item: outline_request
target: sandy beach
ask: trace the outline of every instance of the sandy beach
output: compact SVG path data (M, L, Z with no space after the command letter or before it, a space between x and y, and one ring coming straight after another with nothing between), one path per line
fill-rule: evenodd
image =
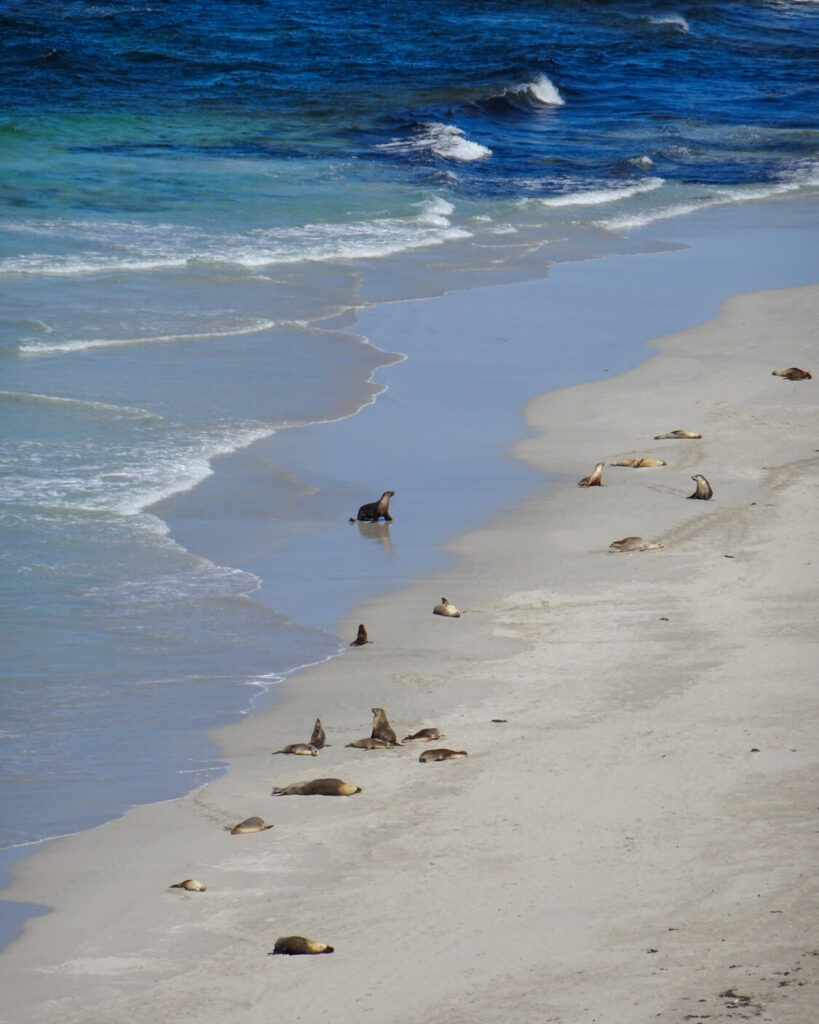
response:
M116 822L52 844L16 867L10 896L54 907L0 956L0 1019L7 1024L145 1022L393 1021L450 1024L519 1020L571 1024L750 1019L805 1024L815 1019L819 957L815 941L816 731L816 614L817 382L780 380L771 371L799 365L815 372L819 285L733 297L715 320L655 342L661 353L618 377L544 394L525 410L532 433L512 453L533 469L565 479L452 545L456 566L357 608L338 628L350 640L364 621L374 643L307 670L281 685L283 703L217 735L231 769L225 777L180 800L137 808ZM441 728L440 745L470 752L468 758L422 765L418 743L379 752L344 746L370 733L372 706L384 707L399 737L427 725ZM272 797L271 788L317 777L339 777L363 789L352 797ZM268 957L277 937L295 933L334 945L331 957ZM315 758L271 756L283 744L307 740L319 715L330 745ZM631 534L662 543L662 549L614 553L608 544ZM234 836L223 828L256 814L275 826L260 834ZM687 500L699 472L714 486L712 501ZM636 469L609 465L630 456L663 459L666 466ZM443 594L464 612L458 620L431 615ZM602 488L576 487L599 460L605 463ZM677 427L703 433L701 440L653 440ZM204 894L167 887L190 876L208 885Z

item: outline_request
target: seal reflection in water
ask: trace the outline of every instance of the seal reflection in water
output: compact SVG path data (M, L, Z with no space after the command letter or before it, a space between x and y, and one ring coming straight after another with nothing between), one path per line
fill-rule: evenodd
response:
M435 606L433 610L433 614L448 617L460 617L461 613L446 597L442 597L441 604Z
M438 728L431 727L422 729L413 734L406 736L402 742L404 743L416 741L429 741L441 739L441 734Z
M317 756L319 750L314 745L307 743L296 743L287 745L283 748L272 753L276 754L301 755Z
M273 788L273 795L314 795L347 796L361 792L361 788L335 778L312 780L283 787Z
M389 513L389 506L391 497L395 495L395 491L385 491L378 501L364 504L359 508L356 519L363 522L376 522L382 518L386 521L392 521L392 517ZM351 522L357 521L351 518Z
M170 888L180 888L189 891L203 892L207 890L207 886L195 879L185 879L184 881L171 885Z
M299 936L288 936L277 938L271 955L283 954L288 955L303 955L329 953L334 953L334 947L329 945Z
M812 379L812 376L810 372L796 367L791 367L784 370L772 371L772 375L782 377L794 381Z
M368 634L365 626L363 623L359 625L356 638L351 642L350 646L361 646L373 642L368 639Z
M468 757L468 751L457 751L446 748L437 748L424 751L419 758L421 763L442 761L452 759Z
M383 708L373 707L371 710L373 714L373 722L371 738L381 740L393 746L398 745L397 735L390 725L385 712Z
M232 834L245 834L258 832L271 829L273 825L266 825L263 819L257 816L253 816L232 827L225 826L225 830L229 831Z
M616 551L640 551L663 548L663 544L658 542L649 542L638 536L630 536L611 543L610 548Z
M602 486L602 471L604 467L604 462L598 462L590 475L578 481L578 486L585 487L598 486Z
M710 484L704 476L700 475L696 475L691 478L696 484L696 489L694 493L688 496L691 499L710 500L714 494Z

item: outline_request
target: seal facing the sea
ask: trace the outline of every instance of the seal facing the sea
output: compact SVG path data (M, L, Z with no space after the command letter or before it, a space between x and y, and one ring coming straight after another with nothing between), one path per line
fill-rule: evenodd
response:
M460 617L461 613L446 597L442 597L441 604L435 606L433 610L433 614L448 617Z
M467 757L468 751L457 751L447 748L437 748L424 751L419 758L419 762L424 763L432 761L437 762L452 759Z
M602 471L604 467L604 462L598 462L590 475L578 481L578 486L585 487L602 486Z
M361 646L373 642L368 639L368 634L365 626L363 623L359 625L357 635L355 639L350 644L350 646Z
M246 819L233 827L225 826L225 830L235 835L240 834L246 834L264 831L272 828L272 825L267 825L261 817L255 816Z
M327 944L308 939L301 936L285 936L277 939L271 955L283 954L288 955L303 955L329 953L334 953L334 947Z
M348 796L361 792L361 788L336 778L325 778L312 780L283 787L273 788L273 795L315 795Z
M383 708L373 707L371 710L373 714L373 722L371 738L381 740L393 746L398 745L397 735L390 725L385 712Z
M711 485L704 476L697 474L690 478L696 482L696 489L694 493L688 496L691 499L711 500L713 493Z
M391 497L395 495L395 491L385 491L377 501L364 504L359 508L356 519L351 518L349 521L376 522L383 518L386 521L392 521L392 517L389 513L389 506Z

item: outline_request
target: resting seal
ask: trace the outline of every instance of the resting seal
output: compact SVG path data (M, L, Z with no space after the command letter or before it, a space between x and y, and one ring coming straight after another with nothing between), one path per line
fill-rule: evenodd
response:
M655 435L654 440L666 439L702 439L702 434L686 430L678 429L659 435Z
M371 750L376 749L392 749L396 744L386 740L371 736L357 740L345 745L348 747Z
M293 784L285 787L278 787L273 789L273 795L339 795L348 796L361 792L361 788L336 778L310 780L306 782Z
M183 881L170 886L170 888L179 888L191 891L204 892L208 888L204 884L195 879L187 879Z
M796 367L791 367L785 370L772 371L772 375L779 376L794 381L809 379L813 379L810 372Z
M306 755L313 756L317 756L319 750L311 743L295 743L288 745L277 751L272 753L277 754Z
M433 728L424 728L413 734L406 736L402 742L404 743L408 742L425 740L426 741L436 740L441 738L440 729L432 727Z
M371 709L373 716L373 725L371 735L372 739L380 739L392 745L398 745L397 735L390 725L384 709L375 707Z
M310 744L317 749L323 749L326 744L326 739L325 732L322 725L321 720L317 717L310 741Z
M378 501L364 504L359 508L356 519L350 519L350 521L375 522L382 518L386 521L392 521L392 517L389 513L389 508L390 498L395 495L395 491L385 491Z
M609 547L617 551L640 551L663 548L663 544L658 542L648 542L637 536L631 536L611 543Z
M225 830L229 831L232 834L247 834L271 829L274 826L265 824L262 818L257 816L253 816L232 827L225 826Z
M271 955L281 954L290 955L317 954L334 952L335 947L299 936L278 937Z
M368 638L367 631L363 623L358 626L358 632L356 638L351 642L350 646L362 646L368 643L373 643Z
M460 611L446 598L442 596L441 604L435 606L433 610L433 614L449 617L460 617L461 615Z
M690 478L696 482L696 489L694 493L688 496L691 499L695 499L710 500L714 494L710 484L704 476L700 475L695 475Z
M578 486L586 487L597 486L602 486L602 470L605 464L602 462L598 462L590 475L578 481Z
M612 466L638 468L642 468L663 466L667 465L666 461L647 457L638 458L632 457L609 464Z
M433 761L437 762L452 759L465 757L469 756L467 751L457 751L446 748L437 748L424 751L419 757L419 761L422 763Z

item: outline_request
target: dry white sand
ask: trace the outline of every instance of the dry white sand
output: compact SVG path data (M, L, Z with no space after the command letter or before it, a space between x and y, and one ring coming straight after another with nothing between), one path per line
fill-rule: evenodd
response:
M770 374L791 364L816 370L819 286L738 297L711 323L659 341L661 354L620 377L541 396L526 411L539 436L516 445L516 455L544 470L566 473L565 483L457 542L458 568L358 609L342 627L350 640L363 620L374 642L286 682L286 703L219 734L233 768L224 778L182 800L136 809L119 821L52 845L16 867L12 897L51 905L0 958L0 1020L14 1024L321 1021L459 1024L516 1020L573 1024L756 1019L783 1024L814 1022L819 1004L814 861L817 828L816 669L817 380L791 384ZM442 728L442 745L470 751L467 759L420 765L421 743L373 753L344 747L369 732L372 705L385 707L399 736L428 724ZM272 797L272 786L325 776L342 777L364 789L353 797ZM331 957L269 957L277 936L297 933L335 945ZM574 486L594 465L634 454L664 458L665 468L605 468L602 489ZM332 745L314 759L270 755L284 743L307 740L319 714ZM633 534L664 543L662 550L612 554L609 542ZM222 828L256 813L276 825L264 833L234 837ZM702 431L703 440L653 441L653 435L676 427ZM697 472L714 485L713 501L688 501ZM442 594L464 610L460 620L431 615ZM191 875L208 884L205 894L166 888Z

